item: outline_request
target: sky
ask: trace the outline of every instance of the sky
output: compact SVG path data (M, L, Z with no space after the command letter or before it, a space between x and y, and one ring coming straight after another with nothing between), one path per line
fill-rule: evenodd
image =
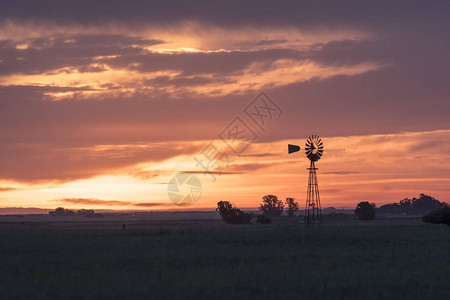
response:
M317 163L320 194L323 207L352 208L360 201L370 201L378 206L425 193L450 203L450 76L449 1L443 1L140 1L6 1L0 2L0 207L79 208L123 210L188 209L211 209L222 199L243 208L256 208L264 195L273 194L282 199L292 197L305 204L309 162L304 153L305 140L312 134L319 135L324 143L324 155ZM288 143L300 145L301 152L287 154Z

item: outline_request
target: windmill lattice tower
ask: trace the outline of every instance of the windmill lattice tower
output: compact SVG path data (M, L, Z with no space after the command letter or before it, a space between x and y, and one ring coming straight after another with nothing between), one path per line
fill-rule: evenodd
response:
M319 160L323 154L323 143L319 137L315 135L311 135L307 140L305 146L305 155L309 158L310 162L308 184L306 201L305 214L305 222L308 226L315 223L322 223L322 217L320 197L317 176L317 169L314 163Z

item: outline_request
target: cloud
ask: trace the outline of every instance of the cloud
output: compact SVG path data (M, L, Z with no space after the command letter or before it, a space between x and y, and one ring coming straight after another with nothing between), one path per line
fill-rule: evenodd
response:
M41 86L49 88L42 94L54 100L69 98L88 98L130 96L140 93L151 95L169 94L173 97L179 97L183 94L194 94L216 96L257 90L266 87L276 87L309 80L313 78L322 79L339 75L351 76L379 69L384 66L374 61L361 60L352 64L343 60L337 65L326 65L315 61L315 57L326 42L320 45L308 45L301 48L285 48L234 50L198 50L162 51L152 47L164 44L162 40L114 34L72 34L30 39L16 42L4 41L0 51L1 62L0 83L4 86ZM65 90L51 89L54 87L67 89Z
M233 175L240 174L243 172L238 172L220 171L205 171L191 170L187 170L185 171L181 171L178 173L183 174L195 174L214 175Z
M91 205L108 206L127 206L148 207L163 206L167 205L171 205L172 204L162 203L153 202L139 203L126 201L112 200L102 200L91 198L66 198L62 199L54 200L55 201L71 204Z
M208 171L194 170L189 170L181 171L178 173L189 174L195 174L216 175L233 175L249 173L255 171L265 168L269 167L273 164L269 163L240 163L238 164L232 163L228 166L224 167L226 169L216 169Z
M358 174L361 172L351 171L330 171L328 172L324 172L321 174L325 174L340 175L345 175Z
M242 154L239 156L244 157L274 157L280 155L276 153L257 153L255 154Z
M8 187L0 187L0 192L6 192L16 190L16 188Z
M268 163L242 163L240 164L232 164L230 168L232 170L244 173L246 173L259 170L265 168L272 166L274 164Z
M113 172L120 173L133 166L142 163L156 163L180 155L195 153L201 148L194 145L187 145L183 148L167 145L99 145L91 147L67 147L48 144L31 144L11 144L0 149L0 163L2 167L0 171L0 178L22 182L37 182L48 181L63 182L89 178ZM134 176L144 176L142 172ZM152 174L157 177L157 172Z
M96 73L104 71L105 67L101 63L103 57L107 57L141 52L143 47L165 43L162 41L115 34L78 34L71 35L44 37L30 39L14 42L6 40L2 41L0 45L1 68L0 72L0 76L15 74L22 74L29 75L46 73L51 71L54 73L58 70L62 69L66 72L73 72L77 71L83 73L90 71ZM63 73L61 70L57 73Z
M144 24L158 24L163 27L181 20L195 20L207 23L231 27L239 25L270 26L292 25L308 27L316 24L320 20L324 27L348 26L370 28L383 26L387 28L406 27L415 22L423 23L434 19L443 19L449 9L448 3L440 2L429 5L420 1L410 1L404 0L393 2L386 1L373 3L361 2L356 0L346 1L346 6L334 1L317 1L319 2L282 0L275 2L253 3L234 0L213 2L202 0L193 0L188 3L180 0L169 0L164 2L152 3L133 0L126 3L117 0L109 1L108 7L104 6L102 1L93 1L81 0L76 2L62 3L52 0L42 0L38 5L30 0L18 2L3 2L0 6L0 16L4 19L10 19L22 21L37 20L45 20L54 22L58 24L77 23L88 24L92 26L98 25L100 15L102 22L109 23L116 22L129 25L129 27L138 29ZM383 22L379 22L380 15L383 16ZM408 6L408 10L403 9Z
M172 206L174 204L172 203L159 203L147 202L143 202L141 203L135 203L134 206L141 207L152 207L164 205L164 206L168 205Z

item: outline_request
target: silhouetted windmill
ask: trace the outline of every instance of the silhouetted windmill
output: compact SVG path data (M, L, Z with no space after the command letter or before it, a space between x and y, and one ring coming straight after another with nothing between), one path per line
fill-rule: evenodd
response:
M308 226L312 223L322 223L322 218L320 198L318 184L317 175L316 171L319 169L315 167L315 162L321 158L323 154L323 143L319 137L315 135L311 135L307 140L305 144L305 153L310 161L308 184L307 193L305 212L305 222ZM300 147L296 145L288 144L288 153L290 154L299 151Z

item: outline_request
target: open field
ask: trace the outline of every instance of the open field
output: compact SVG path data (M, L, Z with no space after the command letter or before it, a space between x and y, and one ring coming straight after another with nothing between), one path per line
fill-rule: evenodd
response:
M99 220L87 222L58 221L44 222L53 219L31 220L22 218L0 217L0 299L319 299L450 299L450 227L425 224L418 219L362 221L353 220L329 222L322 227L310 228L284 221L265 226L255 225L224 225L219 220L163 221L143 221L127 222L126 231L119 220Z

